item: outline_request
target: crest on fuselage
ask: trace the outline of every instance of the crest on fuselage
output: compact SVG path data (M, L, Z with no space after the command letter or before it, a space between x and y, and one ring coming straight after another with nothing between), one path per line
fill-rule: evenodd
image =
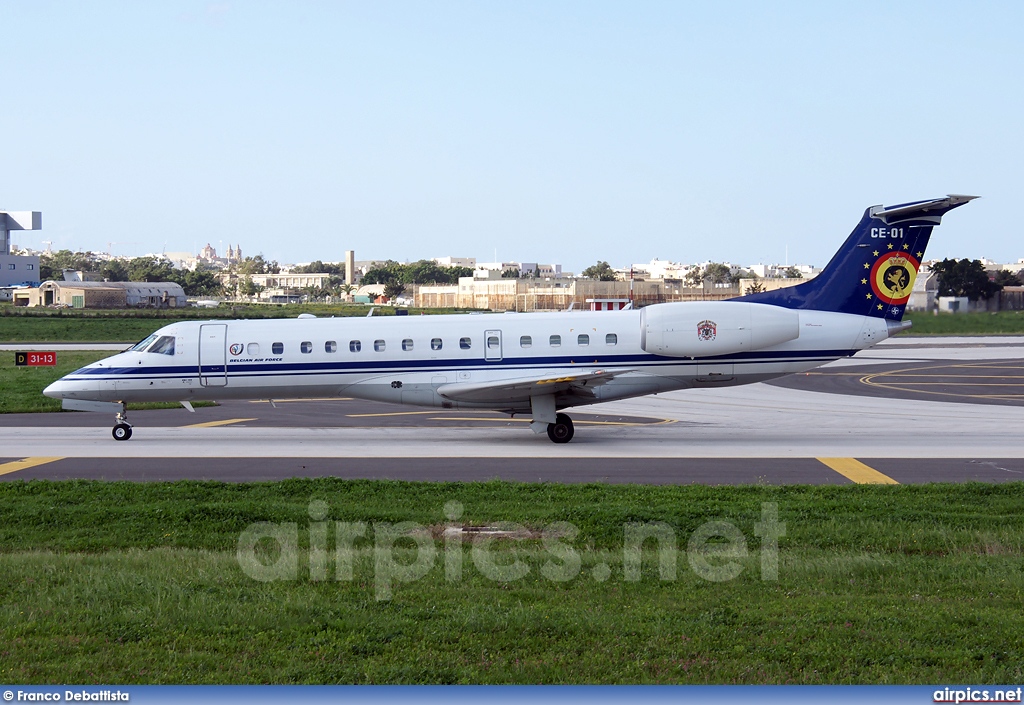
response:
M243 344L239 343L236 343L231 345L229 349L231 354L234 356L238 356L243 352L244 348Z
M716 338L717 332L717 325L714 321L708 320L703 320L697 324L697 331L698 339L702 341L712 341Z

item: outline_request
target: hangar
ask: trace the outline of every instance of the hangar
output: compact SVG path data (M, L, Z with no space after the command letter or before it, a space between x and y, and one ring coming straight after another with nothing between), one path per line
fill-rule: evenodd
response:
M174 308L187 306L187 298L180 284L172 282L95 282L73 281L46 281L37 288L17 290L13 293L14 304L24 306L41 306L62 305L74 308Z

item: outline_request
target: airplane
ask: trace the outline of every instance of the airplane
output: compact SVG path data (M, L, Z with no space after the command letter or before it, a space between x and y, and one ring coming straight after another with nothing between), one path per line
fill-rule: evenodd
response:
M132 437L126 405L133 402L177 401L191 411L195 400L347 397L447 409L484 409L530 416L533 431L565 444L575 436L571 418L562 411L571 407L690 388L714 388L754 383L809 370L875 345L912 325L902 319L932 231L944 214L977 197L952 194L948 197L866 209L861 220L818 277L788 288L749 294L731 300L664 303L620 311L456 314L407 317L318 318L306 313L295 319L182 321L167 325L128 350L79 369L46 387L44 395L61 399L64 409L116 412L113 438L122 442Z

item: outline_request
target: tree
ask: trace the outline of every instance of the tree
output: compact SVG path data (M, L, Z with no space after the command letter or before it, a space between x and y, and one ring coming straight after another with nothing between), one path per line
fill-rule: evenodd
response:
M694 266L690 268L687 272L684 278L684 282L687 286L692 287L702 286L704 279L704 273L702 268Z
M119 259L112 259L104 263L100 270L100 274L105 281L119 282L129 281L128 269L124 261Z
M732 281L731 270L729 266L721 263L716 263L712 262L706 266L703 273L705 281L715 284L727 283Z
M387 260L386 262L377 264L366 271L361 280L364 285L369 284L386 284L401 280L401 265L397 262L393 260Z
M979 260L969 260L965 258L960 260L948 258L932 266L932 270L938 274L938 296L946 296L967 297L971 302L990 298L1002 287L990 280L988 274Z
M519 268L510 267L502 272L501 277L504 278L517 279L521 277L521 272Z
M73 252L64 248L56 252L44 253L40 256L40 274L41 280L56 279L61 279L64 270L68 270L88 272L94 272L99 270L98 260L91 252Z
M452 267L443 267L430 260L422 260L409 264L401 264L393 260L388 260L372 267L365 273L361 280L362 284L386 284L396 282L407 284L456 284L460 277L472 276L472 269L458 266Z
M783 278L792 279L802 279L803 277L802 273L794 267L788 267L781 273Z
M613 281L617 278L614 271L606 261L599 261L594 265L583 270L580 276L601 281Z
M765 291L765 285L760 281L755 281L749 285L746 291L747 294L757 293L761 293Z
M405 292L406 287L402 282L396 281L385 284L384 289L384 297L393 302Z
M997 271L993 282L1000 287L1011 286L1021 286L1022 284L1019 274L1004 269Z
M266 261L261 253L253 257L247 257L233 267L239 275L264 274L275 274L280 272L280 267L276 261Z
M173 268L170 262L152 257L137 257L129 261L126 266L128 281L139 282L158 282L177 281Z
M256 296L263 290L262 286L257 285L253 282L252 278L247 276L238 288L239 294L246 296Z
M295 273L325 273L335 275L343 276L345 273L343 265L325 263L320 260L316 260L307 265L294 267L291 271Z
M202 267L198 267L194 270L181 273L176 272L177 277L175 280L181 284L187 296L211 296L220 295L225 291L216 274L212 270Z
M345 295L343 296L350 298L353 292L357 288L351 284L346 283L339 287L340 291Z

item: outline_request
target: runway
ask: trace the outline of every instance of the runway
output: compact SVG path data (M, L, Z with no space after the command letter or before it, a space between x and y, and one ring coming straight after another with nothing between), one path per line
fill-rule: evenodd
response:
M529 431L527 420L494 414L420 409L348 400L230 402L188 413L184 409L130 412L136 435L121 444L110 438L111 418L93 413L0 416L0 481L78 478L140 481L202 479L235 482L326 476L446 481L484 481L497 478L516 481L672 484L817 484L1024 481L1024 339L1001 339L900 339L813 372L762 384L715 390L689 390L571 410L578 431L571 444L557 445Z

